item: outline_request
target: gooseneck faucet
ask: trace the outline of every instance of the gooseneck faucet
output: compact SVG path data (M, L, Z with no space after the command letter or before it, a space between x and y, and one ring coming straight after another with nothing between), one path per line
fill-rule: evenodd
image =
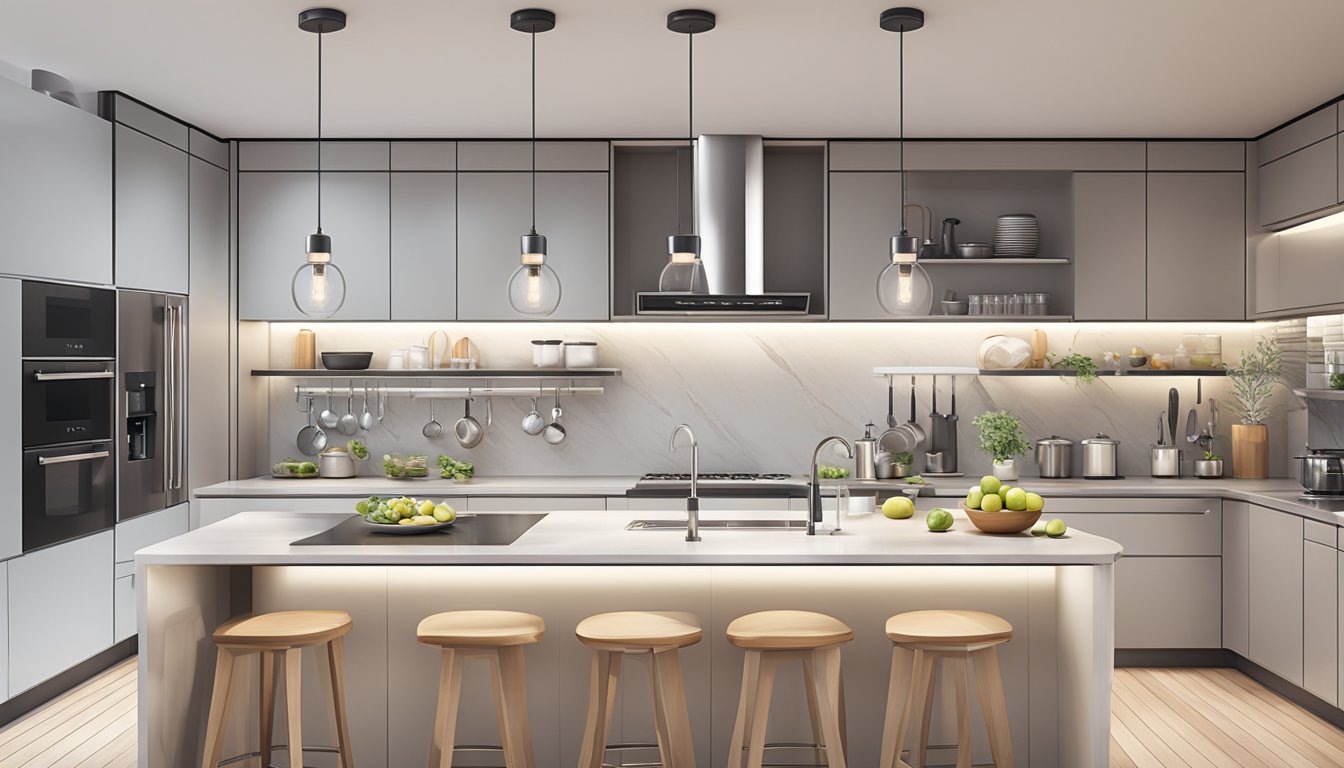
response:
M698 531L699 521L698 516L699 510L698 487L698 444L693 431L689 425L684 423L677 426L671 436L670 451L676 452L678 435L685 431L690 440L691 451L690 495L687 499L687 512L688 516L686 542L697 542L702 540Z
M811 463L808 503L807 535L811 536L816 534L816 523L822 522L822 507L820 487L818 477L818 466L820 453L829 443L836 442L844 447L846 457L851 459L855 456L850 442L839 436L829 436L819 442L813 452Z

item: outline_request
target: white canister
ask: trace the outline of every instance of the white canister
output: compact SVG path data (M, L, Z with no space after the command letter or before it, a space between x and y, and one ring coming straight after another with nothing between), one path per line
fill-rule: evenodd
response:
M404 349L394 349L389 354L387 369L402 369L406 367L406 360L405 362L406 352Z
M566 368L573 369L597 368L597 343L588 341L578 341L576 342L564 342L563 349L564 364Z
M406 350L405 366L410 369L427 369L431 367L430 362L429 349L427 345L412 345Z
M532 340L532 351L533 365L539 367L561 367L564 362L564 356L561 340Z

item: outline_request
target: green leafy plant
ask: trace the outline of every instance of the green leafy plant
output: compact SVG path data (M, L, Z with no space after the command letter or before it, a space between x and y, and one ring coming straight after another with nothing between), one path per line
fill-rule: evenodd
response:
M356 460L365 461L371 456L366 444L361 439L351 439L347 444L347 448L349 452Z
M1222 461L1224 457L1206 449L1203 453L1203 460L1208 461Z
M979 431L980 449L990 456L995 463L1001 463L1019 456L1025 456L1030 449L1021 420L1009 411L989 411L981 414L973 419L972 423Z
M444 479L453 479L457 482L466 482L474 476L474 464L467 462L463 462L446 455L439 455L437 459L440 470L440 477Z
M1276 340L1267 336L1260 338L1253 350L1242 350L1238 366L1227 366L1227 376L1231 379L1234 401L1234 408L1240 415L1243 424L1263 424L1269 414L1269 402L1273 394L1274 387L1282 376L1282 352Z
M1329 385L1330 389L1339 390L1344 389L1344 374L1331 374L1329 377Z
M912 452L902 452L893 455L891 460L893 464L901 464L909 466L913 463L914 458Z
M1078 353L1072 353L1059 357L1051 353L1047 355L1051 369L1075 370L1076 383L1089 384L1096 380L1098 368L1096 362L1092 357Z

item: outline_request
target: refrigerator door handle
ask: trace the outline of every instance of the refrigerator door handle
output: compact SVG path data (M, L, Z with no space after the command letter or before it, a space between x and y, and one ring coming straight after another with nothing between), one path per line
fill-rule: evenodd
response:
M171 307L173 311L172 340L173 358L171 367L172 375L172 423L174 430L170 460L170 482L168 486L170 490L180 490L183 486L185 443L186 402L184 373L186 366L186 348L184 308L180 302Z
M164 379L166 422L164 434L165 438L166 476L165 487L172 490L175 486L175 445L177 433L176 416L175 366L176 358L174 347L176 343L174 318L175 308L170 304L165 304L164 313Z

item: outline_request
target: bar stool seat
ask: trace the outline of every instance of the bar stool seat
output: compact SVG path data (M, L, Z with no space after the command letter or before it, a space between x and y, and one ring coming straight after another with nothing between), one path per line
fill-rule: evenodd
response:
M439 648L441 652L440 682L429 764L431 768L451 768L454 750L501 751L507 768L533 768L535 763L527 706L523 646L540 642L545 630L543 618L531 614L499 610L466 610L440 613L426 617L417 625L417 638L421 643ZM501 747L457 747L456 729L464 667L467 660L485 660L490 664Z
M996 647L1011 640L1013 629L1009 622L994 614L967 610L926 610L898 614L887 620L885 631L893 646L892 666L879 768L903 768L907 765L924 766L927 759L929 728L939 665L945 661L951 668L956 695L957 737L957 768L971 768L971 736L968 669L973 661L977 692L994 764L998 768L1011 768L1014 764L1011 737ZM922 710L918 743L908 764L900 759L910 724L918 706ZM913 662L904 668L910 670L908 690L901 691L902 653L913 653Z
M812 750L815 763L833 768L845 768L847 757L844 690L839 646L854 639L853 630L838 619L824 614L794 610L771 610L736 617L727 627L727 639L735 646L746 650L740 699L728 759L728 768L762 768L765 750L771 748L807 748ZM766 744L765 738L774 680L780 663L788 660L801 660L813 739L810 744Z
M270 764L279 668L283 670L285 681L289 763L292 768L302 768L304 751L300 692L302 688L302 650L311 647L316 648L319 656L319 673L330 700L333 730L337 743L335 747L306 747L308 751L339 754L341 768L354 768L345 698L343 639L352 629L353 621L347 612L335 610L302 610L246 615L232 619L219 626L211 636L217 647L217 661L202 760L202 768L215 768L220 762L226 724L229 718L234 662L243 656L258 654L260 658L259 750L255 753L264 767Z
M602 768L606 751L657 747L662 768L695 768L695 754L680 662L679 650L700 642L703 634L698 619L688 612L626 611L593 615L581 621L574 630L578 640L593 651L587 716L579 763L579 768ZM607 744L614 712L622 660L627 655L648 659L657 744Z

